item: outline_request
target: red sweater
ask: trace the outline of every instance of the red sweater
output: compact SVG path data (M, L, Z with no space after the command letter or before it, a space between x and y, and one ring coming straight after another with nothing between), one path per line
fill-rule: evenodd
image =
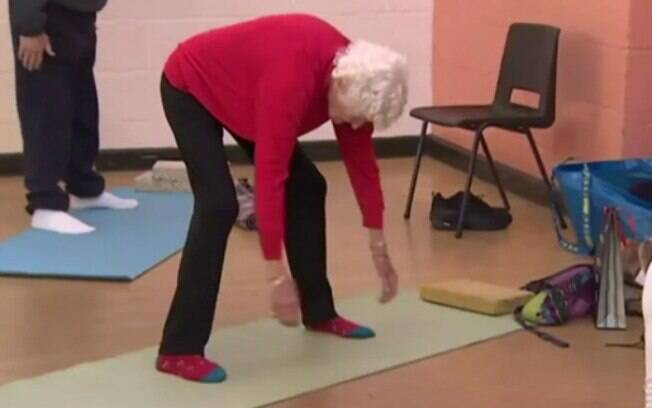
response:
M284 15L263 18L206 32L184 41L170 57L165 68L165 75L174 86L191 94L222 123L236 134L255 143L256 207L262 247L266 259L280 260L285 230L285 183L288 177L290 161L298 138L329 121L328 96L329 82L336 53L347 47L350 41L336 29L322 20L306 15ZM373 127L369 125L356 130L348 125L333 125L339 146L363 216L363 224L370 228L382 228L384 206L378 168L372 141Z

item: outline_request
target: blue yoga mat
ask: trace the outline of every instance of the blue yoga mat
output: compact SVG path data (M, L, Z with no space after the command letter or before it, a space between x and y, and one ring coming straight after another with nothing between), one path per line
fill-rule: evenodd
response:
M140 204L137 209L120 211L104 210L85 210L73 212L75 216L96 228L94 233L82 235L66 235L36 230L29 230L0 243L0 275L132 281L179 251L184 244L193 203L192 195L187 193L161 193L137 192L132 189L123 188L114 191L118 196L136 198Z

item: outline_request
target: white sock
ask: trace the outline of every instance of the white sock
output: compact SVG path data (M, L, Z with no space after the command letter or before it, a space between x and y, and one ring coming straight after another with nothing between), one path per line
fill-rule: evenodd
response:
M93 198L80 198L70 194L70 209L85 209L98 208L122 210L138 208L138 201L134 199L127 199L121 198L109 192L103 192L100 196Z
M96 229L95 228L86 224L63 211L59 211L40 209L35 211L32 217L32 227L36 229L46 230L63 234L84 234L92 232Z

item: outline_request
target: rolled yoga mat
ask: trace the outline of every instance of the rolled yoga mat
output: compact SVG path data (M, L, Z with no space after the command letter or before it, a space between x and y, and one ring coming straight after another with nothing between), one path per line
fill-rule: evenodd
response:
M146 408L177 408L181 407L210 408L254 407L269 404L386 370L505 335L520 329L511 317L491 317L429 304L420 300L417 291L405 291L394 303L382 306L371 296L342 301L338 309L343 315L370 325L377 331L377 338L369 340L346 340L327 335L286 328L273 320L261 320L243 325L217 330L206 354L224 366L230 377L223 384L196 384L154 371L155 347L101 361L88 363L33 379L23 380L0 388L0 402L3 407L30 408L45 406L49 408Z
M95 227L97 231L82 235L66 235L31 229L0 243L0 275L132 281L179 251L183 247L193 204L192 195L187 193L154 193L136 192L132 189L118 189L113 192L122 197L136 198L140 203L137 209L120 211L99 209L73 211L74 216Z

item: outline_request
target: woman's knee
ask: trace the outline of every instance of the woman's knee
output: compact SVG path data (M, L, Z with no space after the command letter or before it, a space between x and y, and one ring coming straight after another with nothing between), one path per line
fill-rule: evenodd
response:
M195 214L199 215L207 221L205 222L212 222L233 225L237 219L239 211L239 206L235 194L226 194L224 195L217 195L207 198L201 198L195 197Z
M327 182L323 175L315 169L316 170L292 176L288 188L290 194L300 194L304 196L312 197L322 199L326 198L327 190Z

